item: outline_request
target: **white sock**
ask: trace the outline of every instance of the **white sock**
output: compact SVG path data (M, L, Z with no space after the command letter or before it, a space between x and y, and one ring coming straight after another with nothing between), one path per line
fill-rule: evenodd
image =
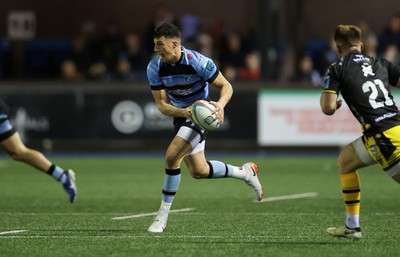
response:
M358 228L360 227L359 222L359 214L346 214L346 220L345 225L349 228Z
M239 179L244 180L247 178L247 173L246 169L245 169L242 167L238 167L232 166L234 167L233 170L232 177Z
M162 210L168 212L169 212L172 205L172 203L168 203L163 201L161 203L160 210Z

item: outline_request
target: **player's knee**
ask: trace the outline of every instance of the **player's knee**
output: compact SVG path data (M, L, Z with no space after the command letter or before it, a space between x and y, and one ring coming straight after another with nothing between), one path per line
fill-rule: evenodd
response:
M174 167L178 165L179 167L179 163L180 161L176 156L172 155L168 155L168 153L165 158L165 162L168 168L169 167Z
M356 153L352 147L347 147L341 150L338 158L337 163L339 170L340 173L343 174L354 172L358 169L365 166L358 156L357 157Z
M195 168L190 171L191 176L196 179L203 179L208 177L209 172L207 170L203 169Z
M202 179L203 178L200 173L191 173L191 176L195 179Z
M25 158L24 157L23 151L17 150L12 150L14 151L9 151L7 152L8 154L13 160L17 161L21 161Z

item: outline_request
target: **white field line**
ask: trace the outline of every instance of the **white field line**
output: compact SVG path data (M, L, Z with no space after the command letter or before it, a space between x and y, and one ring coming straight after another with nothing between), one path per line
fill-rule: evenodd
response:
M111 218L114 220L122 220L126 219L137 218L149 216L153 216L157 214L157 212L152 212L154 213L145 213L129 216L117 217ZM170 213L183 212L187 212L195 210L194 208L183 208L185 209L181 209L171 210Z
M224 239L229 238L235 239L256 238L274 239L278 238L297 239L295 240L301 239L305 239L312 238L309 236L297 236L299 235L293 236L271 236L267 235L263 236L251 235L238 236L216 235L156 235L24 235L13 235L15 236L0 237L0 239L35 239L39 238L62 239L90 238L107 239L122 239L129 238L134 239L138 239L169 238L181 238L185 239L192 238L205 238L203 239L212 238L220 238Z
M17 213L19 212L13 213L4 213L0 212L0 216L5 214L6 215L35 216L39 215L42 216L47 215L56 216L54 215L63 216L69 216L73 215L78 216L103 216L101 217L108 216L122 215L125 213L106 213L108 212L102 213L59 213ZM235 215L239 214L244 215L263 215L268 216L281 215L326 215L326 213L303 213L299 212L293 213L284 213L276 212L272 213L246 212L237 212L233 213L226 213L223 215ZM380 216L384 215L389 216L397 216L400 214L396 212L390 212L384 213L378 212L376 213L368 213L369 216L370 215L375 215ZM187 213L182 215L195 215L199 216L206 215L215 214L216 212L195 212L191 213Z
M12 234L25 232L29 230L11 230L13 231L8 231L0 232L0 235Z
M111 212L107 212L95 213L89 212L83 213L70 213L64 212L60 213L56 212L42 212L38 213L22 212L0 212L0 215L12 215L31 216L49 216L47 215L56 216L97 216L111 215L113 216L118 215L122 215L125 213Z
M278 201L296 199L312 197L315 197L319 194L316 192L308 192L306 193L295 194L289 195L277 196L265 198L260 201L255 201L258 202L267 202Z

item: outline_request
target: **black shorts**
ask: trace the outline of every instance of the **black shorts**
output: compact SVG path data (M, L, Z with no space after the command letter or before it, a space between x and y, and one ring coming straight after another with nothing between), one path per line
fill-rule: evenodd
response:
M177 133L179 131L180 127L185 126L189 127L194 130L200 135L201 135L201 140L200 142L206 139L207 131L198 126L192 121L188 119L181 117L175 117L173 120L173 124L175 129L175 133Z

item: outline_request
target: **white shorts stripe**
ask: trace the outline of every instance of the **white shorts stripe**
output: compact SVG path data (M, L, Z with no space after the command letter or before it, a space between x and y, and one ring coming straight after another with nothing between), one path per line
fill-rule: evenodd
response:
M192 150L186 155L191 155L199 152L205 149L205 140L201 141L202 137L197 131L191 128L186 126L182 126L179 130L177 134L177 135L190 143L192 147Z

